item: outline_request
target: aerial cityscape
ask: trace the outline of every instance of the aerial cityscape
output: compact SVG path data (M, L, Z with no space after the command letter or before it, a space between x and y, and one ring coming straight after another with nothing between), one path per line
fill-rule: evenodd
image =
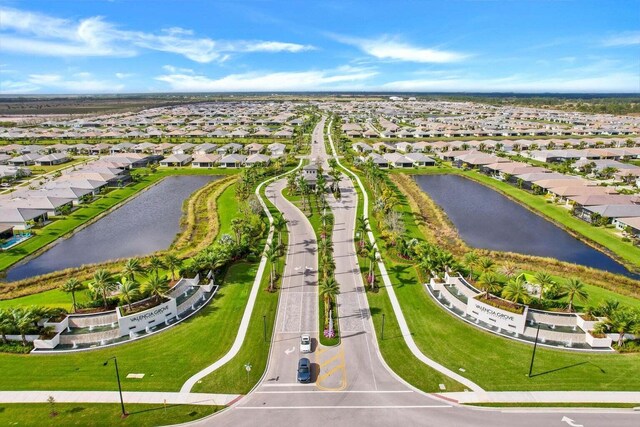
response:
M26 426L278 426L640 426L640 10L640 1L472 1L324 2L165 0L44 1L0 0L0 424Z

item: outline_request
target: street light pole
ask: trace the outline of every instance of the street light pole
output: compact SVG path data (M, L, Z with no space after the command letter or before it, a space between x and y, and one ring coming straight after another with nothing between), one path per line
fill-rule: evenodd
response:
M267 340L267 336L266 319L266 315L263 315L263 323L264 339L265 343Z
M527 376L531 377L534 361L535 356L536 352L538 339L540 328L540 323L538 323L536 335L535 339L534 344L532 355L529 372Z
M128 416L128 415L125 409L122 392L121 384L119 374L119 372L116 355L104 361L103 366L107 366L109 361L113 359L114 361L116 375L119 393L120 401L121 405L122 417L124 417Z
M383 312L382 317L382 324L381 339L384 340L384 331L385 319L385 315Z

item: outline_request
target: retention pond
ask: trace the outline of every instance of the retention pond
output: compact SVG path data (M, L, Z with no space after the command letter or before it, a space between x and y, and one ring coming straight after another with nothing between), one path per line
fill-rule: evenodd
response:
M498 192L490 188L469 179L455 175L422 175L414 177L417 183L446 213L457 229L460 236L469 246L500 251L507 251L553 258L628 276L637 280L640 276L631 272L612 258L582 242L551 222L532 212Z
M145 255L169 247L179 230L183 202L195 191L218 177L199 175L193 176L172 176L168 177L118 208L75 234L69 238L61 240L47 251L34 258L7 270L6 281L15 281L67 268L78 267L85 264L98 263L114 259Z

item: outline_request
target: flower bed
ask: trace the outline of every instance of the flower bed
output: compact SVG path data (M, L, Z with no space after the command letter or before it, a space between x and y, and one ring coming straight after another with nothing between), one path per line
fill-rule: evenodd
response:
M517 304L501 299L495 297L483 298L480 296L474 297L479 301L497 308L514 313L519 314L523 314L525 307L521 305Z

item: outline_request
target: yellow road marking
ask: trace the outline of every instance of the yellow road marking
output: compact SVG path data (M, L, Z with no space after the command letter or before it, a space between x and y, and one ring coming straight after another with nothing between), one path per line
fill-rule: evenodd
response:
M322 367L327 365L339 358L341 359L339 364L335 366L327 372L321 375L319 375L316 381L316 386L319 390L328 391L339 391L343 390L347 387L346 364L345 356L344 352L344 348L341 347L339 352L328 360L322 362L320 365ZM340 386L336 388L332 388L323 386L321 382L332 375L338 371L342 371Z

